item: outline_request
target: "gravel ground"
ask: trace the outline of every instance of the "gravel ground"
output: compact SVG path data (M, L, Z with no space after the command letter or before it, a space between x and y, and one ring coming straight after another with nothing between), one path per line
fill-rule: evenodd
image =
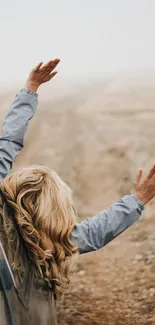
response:
M75 324L92 325L155 325L155 218L140 220L123 234L116 239L106 247L100 251L80 256L77 262L75 275L73 275L72 284L69 293L67 293L64 300L58 303L58 325L71 325Z

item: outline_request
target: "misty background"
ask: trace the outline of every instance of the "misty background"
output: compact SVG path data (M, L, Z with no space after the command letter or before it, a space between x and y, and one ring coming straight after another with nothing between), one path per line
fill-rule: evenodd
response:
M64 82L69 80L71 85L77 78L80 82L92 79L104 78L105 76L130 72L138 72L155 71L155 49L154 38L155 22L154 18L155 12L155 0L130 0L132 1L115 0L59 0L55 1L49 0L32 0L34 1L6 0L5 2L1 0L0 20L1 40L0 83L2 86L7 85L13 85L24 82L27 75L32 67L41 61L47 61L55 57L59 57L62 61L59 69L60 74L50 87L54 87L54 83L59 83L62 79Z
M1 3L0 17L1 41L0 79L1 91L1 123L14 94L23 87L30 71L40 61L45 62L58 56L62 61L58 67L59 74L49 83L42 86L39 91L39 108L29 127L25 142L25 148L15 162L14 168L18 168L19 164L43 163L56 170L69 184L73 188L77 207L81 215L91 215L106 207L121 196L133 192L133 182L138 169L143 167L145 173L154 162L155 139L154 141L155 57L154 33L155 29L155 1L150 0L122 1L106 0L50 1L26 1L6 1ZM150 215L151 211L146 209L146 214Z
M57 57L61 59L58 69L59 73L50 83L42 85L39 91L39 107L29 126L25 140L25 146L21 153L14 161L13 170L31 164L43 164L57 171L73 190L75 205L80 219L93 216L126 194L134 193L133 184L138 168L144 168L144 176L155 162L155 44L154 40L155 26L155 0L43 0L0 0L0 122L1 126L7 110L15 94L23 87L31 69L41 61L45 62ZM155 291L155 220L154 216L155 200L151 200L139 221L105 248L79 258L71 289L59 305L58 312L59 325L68 325L79 324L86 325L155 325L155 309L154 305Z

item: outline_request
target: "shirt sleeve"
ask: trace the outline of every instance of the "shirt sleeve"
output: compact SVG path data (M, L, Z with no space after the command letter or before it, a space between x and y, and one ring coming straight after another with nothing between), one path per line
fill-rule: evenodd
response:
M7 113L3 123L2 130L2 136L0 136L0 179L4 178L9 172L12 166L13 159L19 154L23 147L24 143L24 138L28 125L29 120L33 117L34 113L35 113L38 102L38 97L37 93L33 92L28 89L22 89L15 97L15 98Z
M79 248L80 254L85 253L97 250L101 248L107 244L119 235L135 222L140 216L144 208L139 199L133 194L131 195L127 195L115 203L110 206L107 210L101 212L97 215L91 218L88 218L81 222L76 224L73 230L72 235L72 240Z

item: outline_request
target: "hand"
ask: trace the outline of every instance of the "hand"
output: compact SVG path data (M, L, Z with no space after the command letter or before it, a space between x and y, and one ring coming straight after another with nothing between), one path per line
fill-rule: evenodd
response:
M142 182L141 180L143 172L143 171L144 170L140 169L137 175L136 179L134 183L135 191L136 196L137 196L143 205L146 205L151 199L155 197L155 165L154 165L144 180Z
M35 92L36 92L40 85L43 83L47 82L53 78L57 73L57 71L53 71L56 67L60 61L59 59L55 59L48 62L47 64L43 65L43 63L41 62L32 70L26 83L26 88L27 88Z

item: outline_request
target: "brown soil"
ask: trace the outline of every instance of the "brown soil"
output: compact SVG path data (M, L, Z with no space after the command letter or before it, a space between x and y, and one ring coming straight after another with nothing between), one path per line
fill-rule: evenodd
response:
M133 193L133 184L138 168L143 167L145 174L155 162L155 138L154 134L155 116L155 76L147 78L134 76L131 78L100 81L79 89L74 93L70 90L70 95L65 97L60 95L59 99L40 102L36 115L31 122L26 136L24 149L15 161L13 166L15 170L21 166L32 164L43 164L57 171L73 190L75 205L82 218L94 215L124 195ZM155 325L155 220L154 215L155 199L145 209L144 217L122 235L102 250L79 257L78 262L70 291L66 296L64 302L58 304L58 324L63 325L81 324L98 325ZM1 123L4 118L4 114L11 100L11 95L0 96L1 104Z
M76 272L73 277L70 291L65 297L64 301L58 303L58 325L72 325L74 324L81 325L154 325L155 323L155 217L148 220L142 218L138 222L116 239L104 248L97 252L87 254L79 257Z

